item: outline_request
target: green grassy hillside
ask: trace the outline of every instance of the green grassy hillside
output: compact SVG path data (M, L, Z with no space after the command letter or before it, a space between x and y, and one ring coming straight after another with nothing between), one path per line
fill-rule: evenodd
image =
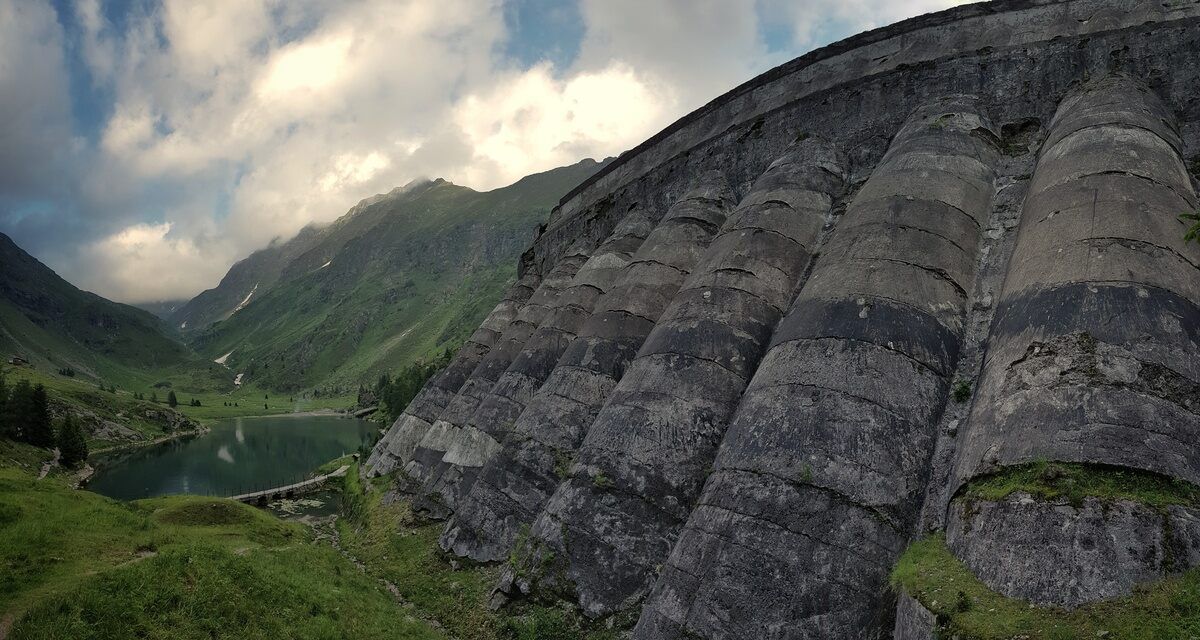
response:
M587 161L529 177L510 186L484 193L439 180L415 184L363 202L331 225L256 254L234 267L218 289L203 294L171 318L187 325L188 342L211 360L226 356L225 364L258 386L291 392L312 387L349 391L379 375L461 342L491 309L514 274L517 259L561 195L597 170L601 164ZM219 298L227 305L247 304L200 332L197 318L217 315L209 303ZM263 264L261 277L252 274L252 264Z
M621 619L615 629L604 622L590 622L569 608L532 602L515 602L501 611L491 610L489 594L501 568L458 563L443 556L435 544L441 525L414 520L407 502L382 501L388 479L362 482L350 457L330 462L323 470L352 465L340 484L341 504L336 522L313 522L311 527L277 519L265 511L225 499L173 496L122 503L87 491L72 490L57 473L36 480L41 452L0 438L0 568L0 637L11 639L71 639L353 638L367 640L377 638L491 640L615 640L633 621Z
M71 379L89 386L114 386L129 391L171 387L191 393L221 393L233 390L233 373L197 354L169 332L161 319L144 310L110 301L94 294L79 290L13 243L7 236L0 234L0 355L5 363L15 355L28 360L29 366L21 368L35 370L40 376L69 370Z
M91 293L79 290L13 243L8 236L0 234L0 352L8 356L20 354L37 364L54 369L70 367L83 376L95 379L125 379L137 373L183 367L197 360L189 349L165 334L160 320L146 311L110 301Z
M160 319L143 310L113 302L77 289L0 233L0 371L11 385L23 380L46 387L55 422L70 413L83 427L92 449L148 442L160 437L196 429L200 424L217 418L349 406L353 398L298 394L273 397L254 384L235 386L232 371L196 353L168 331ZM175 409L166 406L167 395L174 390L181 404ZM8 359L20 356L29 362L10 366ZM192 399L200 400L202 406L190 406Z
M86 491L73 491L55 476L42 480L15 468L0 468L0 567L0 634L13 640L29 638L122 639L131 637L171 639L206 638L442 638L444 634L405 613L379 582L367 576L328 545L315 543L304 527L280 521L262 511L231 501L191 497L166 497L123 504Z

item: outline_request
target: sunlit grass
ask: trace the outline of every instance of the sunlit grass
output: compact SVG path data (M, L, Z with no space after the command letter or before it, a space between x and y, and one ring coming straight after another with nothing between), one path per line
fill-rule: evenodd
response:
M29 472L5 467L0 472L0 616L14 620L10 638L416 638L440 638L442 634L405 614L383 588L327 545L311 543L307 530L241 503L207 498L175 496L122 503L85 491L73 491L55 477L39 481Z

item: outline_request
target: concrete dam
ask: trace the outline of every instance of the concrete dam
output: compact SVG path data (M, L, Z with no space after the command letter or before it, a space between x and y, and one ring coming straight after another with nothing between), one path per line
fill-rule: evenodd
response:
M935 638L983 596L1044 616L1046 627L1103 603L1133 598L1200 565L1200 245L1186 242L1184 214L1200 210L1200 1L998 0L922 16L821 48L737 87L622 156L568 194L520 261L519 278L445 369L430 381L377 445L365 466L369 475L391 474L421 514L446 521L440 545L452 556L506 564L500 597L562 599L642 640L744 638ZM957 584L936 584L946 566L960 572Z

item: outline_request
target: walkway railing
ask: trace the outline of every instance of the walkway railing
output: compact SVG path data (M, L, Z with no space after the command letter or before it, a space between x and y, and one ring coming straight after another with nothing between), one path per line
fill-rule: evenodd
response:
M331 473L315 476L304 480L288 484L235 495L227 496L231 499L246 502L255 502L261 499L268 500L273 497L291 494L294 495L318 488L330 479L344 476L349 469L349 465L343 465Z

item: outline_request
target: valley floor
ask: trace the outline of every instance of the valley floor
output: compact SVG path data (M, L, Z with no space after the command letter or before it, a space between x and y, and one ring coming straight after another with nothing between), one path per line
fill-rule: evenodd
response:
M55 417L70 413L83 424L91 454L112 449L152 445L163 440L193 435L221 419L283 415L307 415L346 410L356 402L354 395L314 396L280 394L248 386L225 392L212 390L195 392L176 391L178 406L170 407L166 402L170 388L145 385L144 389L114 388L110 391L90 381L26 367L3 366L3 374L9 387L25 380L33 385L42 384L47 390Z

